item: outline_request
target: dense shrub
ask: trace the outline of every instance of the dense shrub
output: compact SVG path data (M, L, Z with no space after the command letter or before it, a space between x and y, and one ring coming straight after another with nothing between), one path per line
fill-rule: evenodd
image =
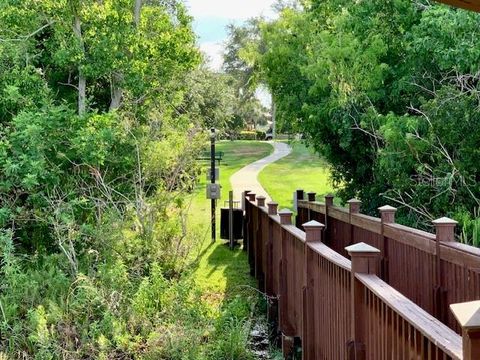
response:
M265 140L265 132L261 131L241 131L236 137L237 140Z
M101 1L3 0L0 8L0 196L0 359L209 359L218 315L201 297L188 272L191 249L197 246L199 235L187 228L185 195L195 188L199 172L197 157L206 139L202 126L209 123L207 118L221 113L229 97L217 102L209 95L223 90L212 87L218 77L205 71L196 72L201 60L188 14L182 2L140 2L141 10L136 15L131 1ZM204 76L206 81L193 89L187 87Z

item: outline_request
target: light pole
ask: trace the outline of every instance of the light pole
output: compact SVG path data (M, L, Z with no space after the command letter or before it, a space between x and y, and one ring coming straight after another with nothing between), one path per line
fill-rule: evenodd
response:
M210 176L211 184L215 184L215 128L211 128L210 136L211 144L211 167ZM212 238L212 242L216 242L216 199L212 198L211 201L211 224Z

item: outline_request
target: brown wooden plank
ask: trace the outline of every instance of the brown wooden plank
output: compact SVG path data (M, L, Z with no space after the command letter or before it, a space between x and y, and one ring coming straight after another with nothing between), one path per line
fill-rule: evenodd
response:
M350 215L348 210L344 208L338 207L332 206L334 207L329 207L328 216L346 223L350 223Z
M396 224L384 224L384 234L389 240L387 241L395 240L407 245L411 246L424 251L431 254L435 254L435 235L419 230L407 227L402 225Z
M331 249L323 243L309 243L308 245L311 249L330 262L348 271L351 271L351 261L347 259Z
M439 348L454 359L462 359L462 338L447 326L443 324L390 286L374 275L362 274L356 274L356 278L360 281L371 291L387 305L404 319L411 325L434 343Z
M326 213L326 209L325 204L318 202L310 202L309 207L309 209L316 212L321 214L325 214Z
M282 225L282 226L285 230L299 241L301 242L305 242L305 232L297 228L296 226L292 225Z
M439 2L453 6L477 12L480 12L480 0L436 0Z
M360 228L367 230L376 234L382 234L381 219L361 214L352 214L351 219L351 224Z
M480 269L480 249L474 247L459 243L451 242L442 242L440 252L442 260L445 260L461 266L465 266L472 269Z

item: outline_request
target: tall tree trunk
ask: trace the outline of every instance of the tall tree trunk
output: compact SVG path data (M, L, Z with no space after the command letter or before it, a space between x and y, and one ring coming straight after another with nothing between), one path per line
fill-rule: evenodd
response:
M123 79L123 74L118 72L114 72L112 76L111 83L111 101L109 109L111 111L119 108L121 105L123 94L123 90L121 86ZM134 0L134 26L138 29L140 25L141 17L141 12L143 4L143 0Z
M81 117L85 114L86 110L86 78L84 74L80 64L78 67L78 113ZM79 42L82 51L85 56L85 48L82 34L81 21L79 16L76 13L74 16L74 23L73 30Z
M138 29L138 27L140 23L141 16L142 2L144 1L140 0L135 0L134 15L134 19L135 25Z
M120 107L123 95L123 90L120 85L123 80L123 75L119 73L114 73L112 77L111 84L111 101L109 109L111 111L119 108Z

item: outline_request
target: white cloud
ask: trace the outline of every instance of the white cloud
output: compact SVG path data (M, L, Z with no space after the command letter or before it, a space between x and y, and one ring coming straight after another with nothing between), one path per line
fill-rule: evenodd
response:
M208 57L208 63L210 68L217 71L221 70L223 63L223 57L224 47L222 43L207 42L200 44L200 48L204 54Z
M271 7L276 0L186 0L187 7L190 9L190 13L195 17L217 17L235 20L244 20L261 15L272 18L273 14Z

